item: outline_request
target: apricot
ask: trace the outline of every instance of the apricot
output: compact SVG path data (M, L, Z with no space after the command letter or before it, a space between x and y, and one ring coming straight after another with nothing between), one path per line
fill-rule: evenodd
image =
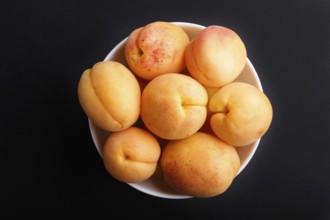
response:
M159 137L170 140L179 139L190 136L198 130L205 122L207 111L206 107L208 99L206 89L198 82L189 76L177 73L168 73L156 77L148 83L142 93L141 110L141 118L145 126L153 133Z
M90 69L84 71L79 81L78 88L78 96L81 106L88 117L99 127L107 131L111 131L111 132L123 130L134 124L137 120L140 113L141 93L138 81L137 80L131 71L122 64L114 61L103 61L97 63Z
M207 87L220 87L234 81L241 72L246 64L247 54L245 46L239 35L231 29L222 26L212 25L211 26L205 27L188 45L185 52L185 60L187 68L192 76L202 84Z
M120 181L128 183L134 183L141 182L147 179L155 173L160 155L161 150L159 144L154 136L146 130L134 126L121 131L112 133L107 139L104 145L103 152L103 162L107 171L115 178Z
M184 55L185 49L189 42L188 36L182 28L170 22L157 21L147 24L146 26L135 29L128 37L125 47L125 57L129 67L135 74L147 80L150 80L157 76L165 73L180 72L185 68Z
M160 164L163 174L165 182L172 188L179 192L196 197L212 197L224 193L229 187L236 176L240 166L240 159L234 147L225 143L213 135L201 132L198 132L189 137L179 140L172 140L166 145L162 152L160 160Z
M240 82L233 82L222 87L214 94L212 96L209 101L209 109L211 113L210 123L213 131L219 138L231 145L236 146L245 146L255 141L263 135L268 129L271 123L273 113L271 104L267 96L257 88L248 83Z

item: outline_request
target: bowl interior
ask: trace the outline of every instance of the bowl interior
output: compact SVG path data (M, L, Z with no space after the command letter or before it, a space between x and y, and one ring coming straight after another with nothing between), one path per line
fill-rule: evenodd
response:
M156 172L152 177L145 181L140 183L127 183L132 187L144 193L154 196L163 198L174 199L179 199L190 198L193 196L178 193L167 186L162 177L161 173L156 171ZM241 74L234 80L248 83L254 85L262 91L262 87L258 76L252 64L248 58L247 59L246 65ZM91 134L93 140L96 148L102 158L102 148L104 144L106 139L111 133L98 128L90 119L88 120ZM241 161L241 164L237 175L245 168L253 156L260 142L260 137L257 141L247 146L236 148ZM127 66L127 63L124 56L124 48L127 38L125 38L115 46L105 58L104 61L108 61L111 60L120 62ZM190 39L192 39L205 27L200 25L191 23L183 22L171 22L178 25L184 29Z

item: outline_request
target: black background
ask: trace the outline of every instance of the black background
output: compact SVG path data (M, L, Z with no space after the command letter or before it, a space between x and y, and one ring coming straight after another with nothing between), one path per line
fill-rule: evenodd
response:
M330 102L330 0L246 1L242 0L164 1L108 1L104 0L82 1L75 0L39 1L1 0L0 5L0 136L0 215L11 215L20 210L42 210L57 213L71 212L77 217L87 217L99 219L93 215L103 215L108 219L114 219L114 215L126 217L136 217L205 219L330 219L330 148L329 144ZM214 198L173 200L155 197L145 194L115 180L107 174L92 141L86 117L79 104L77 96L77 83L83 71L104 58L110 50L134 29L156 20L193 22L206 26L213 24L226 26L236 31L245 43L249 57L259 75L264 91L273 103L274 117L270 128L262 139L254 157L225 193Z

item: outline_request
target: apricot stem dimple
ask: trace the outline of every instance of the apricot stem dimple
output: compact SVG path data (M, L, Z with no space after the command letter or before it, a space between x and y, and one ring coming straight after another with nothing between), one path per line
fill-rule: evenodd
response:
M181 103L181 105L183 108L188 107L196 107L194 106L198 107L197 106L201 107L205 107L206 106L202 104L204 103L193 103L197 101L198 100L193 100L192 98L188 97L180 96L179 99Z
M128 151L130 150L126 150L128 149L124 147L126 146L123 146L122 157L125 161L128 161L136 163L150 164L154 164L156 162L154 161L150 161L146 159L147 160L142 160L142 158L138 158L133 155L135 154L131 154L133 153Z
M124 156L125 160L130 160L130 156L128 154L124 153Z
M137 53L140 58L144 53L142 49L138 47L138 52Z
M211 112L215 114L215 113L219 113L227 115L230 111L229 112L229 108L225 107L227 108L219 109L212 109Z
M228 114L229 113L229 109L227 108L223 109L222 111L218 111L218 113Z

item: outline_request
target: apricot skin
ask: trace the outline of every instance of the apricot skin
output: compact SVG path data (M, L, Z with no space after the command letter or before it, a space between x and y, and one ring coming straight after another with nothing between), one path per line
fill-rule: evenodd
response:
M131 71L122 64L114 61L103 61L97 63L90 69L84 71L79 81L78 88L78 95L81 106L86 114L98 127L110 132L119 131L128 128L136 122L140 113L141 93L139 83Z
M207 87L220 87L234 81L243 69L246 63L247 55L245 45L239 36L233 30L221 26L213 25L205 28L190 42L185 51L185 60L187 68L192 76L202 84Z
M163 150L160 160L160 163L166 183L171 187L179 192L196 197L200 197L204 198L218 195L226 191L231 184L237 174L240 164L240 160L236 150L233 146L229 145L212 135L202 132L198 132L187 138L179 140L173 140L168 143Z
M235 82L227 85L218 90L211 98L209 102L209 108L211 115L210 123L213 131L220 139L234 146L244 146L252 143L265 134L271 124L273 113L271 104L267 96L261 91L255 87L249 84L241 82Z
M150 81L145 88L142 94L141 109L141 118L146 127L153 133L159 137L170 140L184 138L190 136L202 127L206 119L207 111L207 92L203 86L191 77L177 73L167 73L159 76Z
M182 28L174 24L169 22L158 21L147 24L146 26L135 29L128 37L125 48L125 57L130 68L135 74L147 80L150 80L159 75L172 72L180 72L185 68L184 53L185 49L189 42L188 36Z

